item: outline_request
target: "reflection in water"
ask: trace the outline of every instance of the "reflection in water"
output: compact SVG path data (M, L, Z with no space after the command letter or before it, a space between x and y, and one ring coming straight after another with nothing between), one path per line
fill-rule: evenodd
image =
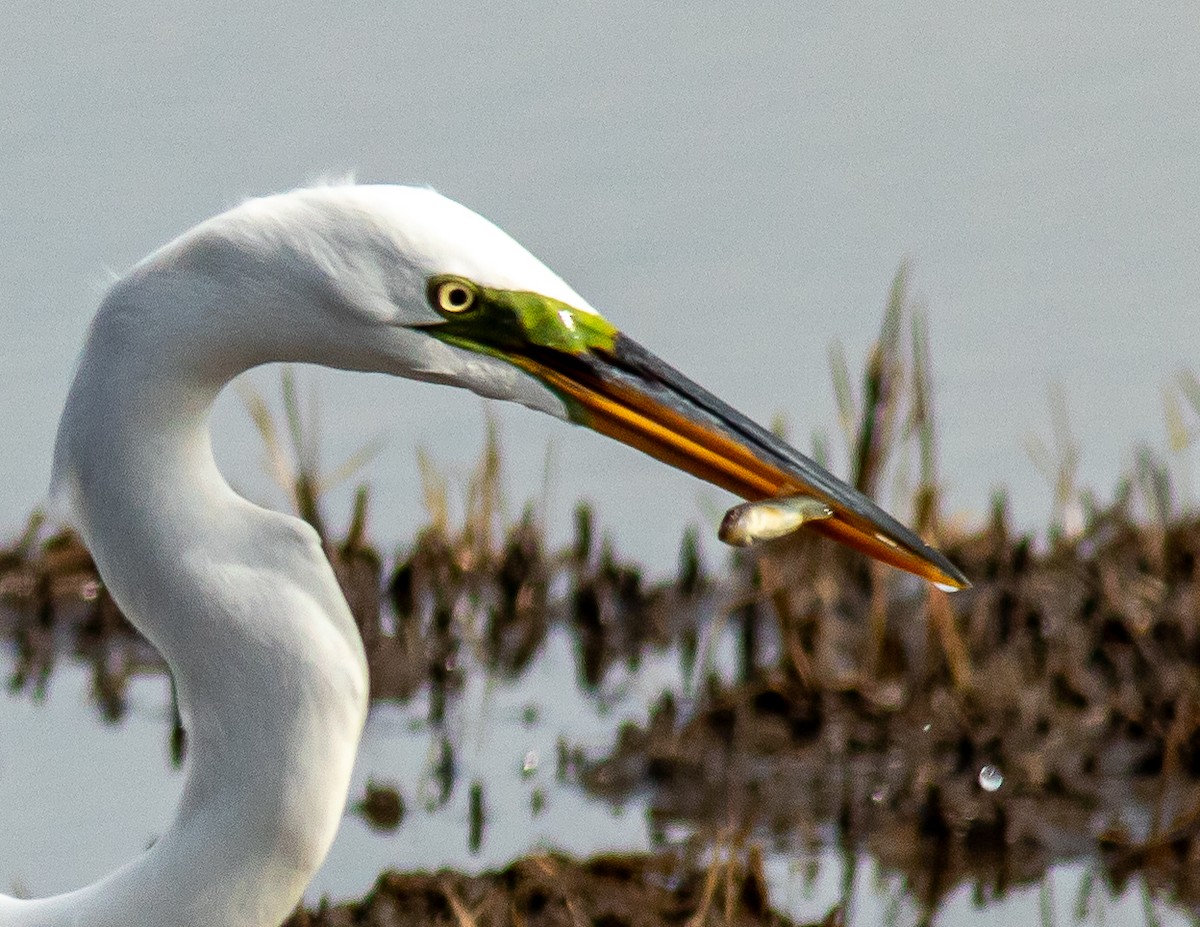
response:
M744 555L721 584L705 574L689 538L676 579L651 586L596 539L589 513L581 509L575 542L562 553L547 552L529 516L493 542L491 522L430 526L390 568L357 535L328 547L369 649L375 702L351 796L362 810L348 819L312 892L360 896L381 869L494 868L543 846L580 856L602 851L646 852L675 875L762 871L774 905L800 919L820 919L839 903L861 923L979 918L975 906L1013 918L1180 916L1200 907L1200 698L1193 682L1200 657L1200 523L1182 520L1140 530L1118 509L1097 514L1085 532L1037 556L1026 539L1012 537L1001 511L986 530L946 542L977 585L952 598L801 536ZM158 749L167 758L181 753L162 666L109 600L81 546L67 534L39 545L33 532L0 557L0 628L14 655L6 713L19 718L2 743L5 789L26 786L4 811L10 834L38 828L50 794L54 836L76 834L86 814L74 797L102 794ZM124 831L135 838L79 869L59 868L49 852L34 873L10 856L1 872L39 893L77 885L136 851L163 826L181 777L166 761L139 790L166 803L133 802ZM98 768L93 792L79 762L89 749L134 728L140 741L118 770ZM31 707L62 680L87 692L103 718L123 725L105 734L55 697ZM93 820L97 836L112 829L112 813Z
M447 717L454 741L464 746L464 766L487 781L489 823L478 857L467 852L469 789L461 787L443 804L429 785L440 756L441 735L426 722L427 696L419 695L406 705L379 704L370 718L354 782L354 797L364 799L370 780L397 784L407 808L398 830L382 833L357 814L348 814L329 859L309 892L310 903L326 894L335 899L363 896L380 871L453 868L470 873L501 866L538 848L558 848L580 857L608 851L649 851L674 846L661 865L678 871L680 858L690 858L703 873L714 857L746 863L750 846L761 846L764 877L773 906L799 922L818 921L836 904L846 904L856 924L919 922L922 906L910 883L888 861L838 844L828 827L814 826L812 842L784 850L777 842L709 832L705 840L693 840L693 828L654 820L644 799L633 796L616 805L592 799L569 781L559 781L556 764L542 762L532 778L520 772L530 749L552 757L564 737L597 756L610 746L613 724L646 722L641 709L657 693L684 685L676 652L648 656L636 674L616 673L603 703L571 684L577 670L577 650L567 633L552 629L539 656L520 680L488 682L475 673ZM161 679L145 678L129 686L125 719L117 728L101 726L79 710L91 684L83 665L70 662L59 667L43 705L13 695L0 702L0 795L0 830L23 838L0 841L0 880L40 895L84 883L130 857L167 824L183 775L169 765L165 743L170 724L167 690ZM1117 894L1095 863L1065 862L1028 885L959 887L941 901L939 924L1035 923L1048 902L1057 913L1052 923L1075 924L1077 908L1088 912L1083 923L1142 923L1146 904L1144 883L1137 876ZM728 633L716 648L715 663L731 666L736 640ZM1163 924L1183 923L1183 913L1156 903ZM543 811L535 813L530 799L537 789L546 795ZM529 707L536 706L537 718L530 724Z

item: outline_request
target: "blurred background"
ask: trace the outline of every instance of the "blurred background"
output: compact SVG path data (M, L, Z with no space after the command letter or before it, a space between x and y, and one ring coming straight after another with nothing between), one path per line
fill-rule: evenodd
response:
M15 538L45 496L56 424L89 321L112 277L196 222L250 197L327 179L428 184L491 218L544 260L623 330L736 407L765 423L781 418L802 450L824 434L835 472L849 471L830 374L830 345L841 342L855 378L875 337L896 269L907 261L910 297L928 313L944 514L969 526L983 523L995 489L1007 486L1016 527L1044 532L1063 497L1089 486L1104 500L1146 444L1176 467L1178 502L1196 501L1196 448L1169 450L1164 388L1183 371L1197 372L1200 312L1200 23L1190 2L1057 9L1021 1L993 10L948 3L650 5L619 0L571 9L556 3L272 5L249 2L124 3L117 9L11 0L0 15L0 506L0 539ZM540 627L537 660L496 676L468 660L445 718L422 687L374 710L353 788L360 797L374 773L398 780L411 808L395 840L350 817L308 898L362 894L383 866L499 866L541 844L581 854L672 842L643 792L570 780L563 744L597 758L612 747L617 723L675 714L654 699L673 691L689 717L697 634L714 676L759 704L775 697L738 649L747 639L708 598L694 601L704 618L664 650L609 653L602 680L581 680L578 630ZM0 843L0 891L54 892L87 882L126 859L166 826L183 778L168 752L171 719L166 678L129 640L60 671L42 705L23 678L0 701L0 832L24 837ZM714 526L732 499L603 438L521 409L497 407L509 524L527 499L538 499L550 547L570 541L576 500L591 500L598 529L651 577L675 574L683 529L696 523L705 562L724 564ZM379 439L383 449L323 503L336 532L348 521L356 482L371 485L369 536L387 557L426 521L416 448L424 449L452 488L466 482L479 458L489 412L473 394L372 376L299 369L299 394L316 403L317 443L328 469ZM1014 762L993 768L1007 718L964 747L922 694L906 705L878 768L843 774L885 821L903 802L875 781L903 783L908 819L928 819L919 771L957 752L957 810L1017 806L1033 779ZM966 889L948 896L946 922L1009 923L1069 907L1093 877L1071 844L1040 884L980 913ZM287 507L263 466L264 444L240 397L231 389L219 400L213 423L219 462L235 487L262 504ZM869 878L818 815L809 886L771 896L797 918L818 918ZM1129 800L1135 835L1156 834L1163 799L1128 799L1129 764L1101 784L1118 817ZM464 855L471 779L488 781L492 826L481 846ZM1136 671L1190 684L1192 659L1164 635L1159 656ZM981 592L968 643L976 665L997 649ZM949 705L986 703L986 672L972 686L939 677ZM460 758L458 789L431 797L446 743ZM588 555L560 586L627 576ZM866 924L893 914L908 886L859 902ZM767 854L771 885L795 885L791 848ZM1027 756L1074 764L1082 748L1066 733L1054 753L1038 741ZM1162 707L1132 683L1123 690L1148 730ZM855 722L854 691L825 715L826 731ZM1126 645L1142 631L1101 628L1095 653ZM93 576L72 592L79 607L104 613ZM1108 819L1073 807L1089 849ZM277 406L278 372L254 371L247 380ZM1156 736L1160 771L1190 730ZM1117 557L1112 589L1145 591L1124 579L1142 568ZM1126 759L1149 738L1106 727ZM1115 885L1117 924L1142 901ZM829 759L814 748L805 761L823 783ZM785 642L769 640L761 662L784 661ZM1107 725L1106 688L1085 691ZM864 686L868 714L893 696ZM859 627L842 642L860 670ZM1077 717L1056 704L1050 714L1070 733ZM1011 644L1006 667L1025 667L1026 652ZM13 653L32 665L27 633ZM96 780L80 787L81 753Z
M1060 384L1081 454L1080 480L1106 495L1138 442L1164 443L1160 389L1176 370L1194 362L1200 307L1200 156L1200 23L1188 2L1061 9L1019 2L991 12L954 4L597 4L575 11L554 3L290 5L208 1L170 6L133 0L114 9L13 0L0 30L0 433L5 434L0 526L14 532L45 494L55 426L88 321L111 277L197 221L249 197L328 178L428 184L486 214L540 256L623 329L735 406L765 422L782 413L802 449L814 428L837 431L826 350L836 338L858 359L875 333L889 282L902 258L912 261L912 290L930 312L937 407L949 509L979 516L994 486L1010 486L1017 521L1041 528L1052 490L1025 450L1030 434L1049 435L1048 388ZM573 499L589 497L623 549L654 569L672 565L681 526L702 521L707 544L725 498L605 440L516 409L499 410L514 503L540 494L550 446L550 530L563 532ZM415 444L454 472L481 444L481 401L435 387L315 371L303 375L322 404L322 445L332 464L378 435L387 445L363 476L374 486L374 535L400 541L420 516ZM256 500L280 504L261 467L261 447L239 400L227 394L214 417L219 457L232 482ZM348 489L330 503L345 512Z

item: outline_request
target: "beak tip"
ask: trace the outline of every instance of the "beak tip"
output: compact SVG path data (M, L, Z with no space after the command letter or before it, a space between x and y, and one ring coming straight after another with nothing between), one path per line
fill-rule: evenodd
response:
M942 577L930 580L934 586L943 591L949 593L957 592L972 588L973 584L964 573L939 552L937 552L937 557L935 564Z

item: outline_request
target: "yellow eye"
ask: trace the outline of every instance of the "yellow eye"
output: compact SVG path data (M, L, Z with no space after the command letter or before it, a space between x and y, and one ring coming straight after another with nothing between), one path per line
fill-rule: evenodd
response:
M471 308L475 304L476 294L472 289L461 281L449 280L439 284L436 289L436 307L445 312L454 313L461 313Z

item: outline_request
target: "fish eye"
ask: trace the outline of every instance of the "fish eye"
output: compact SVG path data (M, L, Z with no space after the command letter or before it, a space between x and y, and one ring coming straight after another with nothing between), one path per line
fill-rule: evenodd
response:
M449 313L461 313L470 309L476 301L476 295L473 289L463 282L458 280L446 280L437 284L433 295L436 308Z

